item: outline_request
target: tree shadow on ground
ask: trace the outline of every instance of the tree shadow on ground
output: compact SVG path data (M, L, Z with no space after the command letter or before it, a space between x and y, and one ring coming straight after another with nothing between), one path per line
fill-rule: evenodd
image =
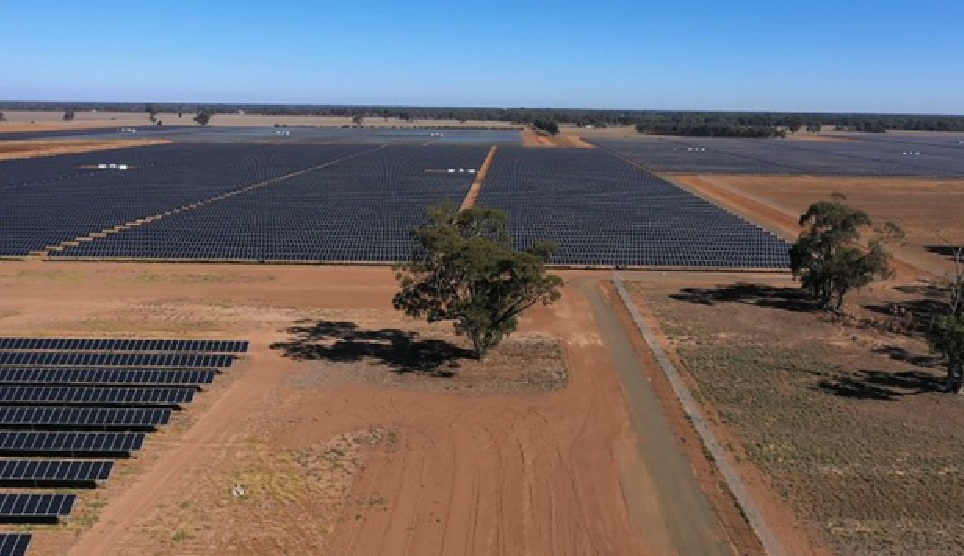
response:
M917 296L916 298L894 303L863 305L865 310L890 318L899 318L906 323L904 328L909 332L918 334L924 332L934 316L941 314L945 311L944 291L939 285L933 284L898 285L894 289L905 294ZM902 311L899 316L894 309L899 306Z
M944 257L953 262L955 259L955 253L956 247L949 245L924 245L924 249L929 253Z
M929 373L918 371L905 371L893 373L873 370L861 370L855 374L848 376L822 380L817 385L818 389L841 397L864 400L894 401L904 396L944 391L943 381Z
M369 360L388 366L392 371L399 373L419 372L441 377L451 377L460 360L474 358L474 352L444 340L419 338L418 333L396 329L361 329L354 322L338 321L299 321L285 331L292 337L289 341L272 344L271 349L282 351L284 356L298 360L318 360L342 363L351 363Z
M942 358L930 355L919 355L912 353L901 347L890 345L887 345L873 349L873 353L887 355L892 359L897 361L906 362L921 367L935 368L940 366L942 362Z
M816 309L817 305L802 289L793 287L777 287L760 284L740 282L734 284L722 285L712 288L682 288L679 293L670 295L670 299L711 306L720 303L740 303L780 309L797 312L808 312Z

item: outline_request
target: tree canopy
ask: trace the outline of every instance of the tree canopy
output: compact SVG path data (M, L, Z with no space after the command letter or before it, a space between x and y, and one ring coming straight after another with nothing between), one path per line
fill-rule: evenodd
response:
M200 112L194 117L194 121L198 123L201 126L206 126L210 121L212 114L205 112Z
M964 246L954 246L952 250L954 266L954 271L946 276L939 289L944 293L943 313L936 316L927 331L926 336L931 350L943 356L946 363L946 387L949 392L961 393L964 388Z
M890 264L890 254L884 249L884 241L902 236L903 232L894 224L888 222L880 232L880 237L874 237L865 243L861 243L861 230L872 226L871 218L863 211L854 209L842 203L843 195L835 194L833 200L814 203L800 218L799 225L805 228L789 251L793 275L800 280L803 288L810 292L823 308L839 310L847 293L852 290L862 288L878 278L887 278L893 274Z
M469 338L479 359L517 328L519 314L538 302L547 305L560 299L561 278L546 274L545 263L555 248L552 244L539 242L522 251L513 249L505 213L494 209L472 208L461 211L450 203L433 206L427 212L428 222L412 231L417 244L410 261L396 268L401 290L393 298L394 307L410 316L433 322L451 321L457 334Z

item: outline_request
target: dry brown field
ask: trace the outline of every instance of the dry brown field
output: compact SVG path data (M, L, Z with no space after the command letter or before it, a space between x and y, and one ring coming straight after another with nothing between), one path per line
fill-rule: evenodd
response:
M3 111L7 121L0 123L0 132L23 131L36 131L56 129L77 129L111 127L144 126L152 125L146 113L77 111L72 122L63 122L63 112L21 111ZM210 126L231 126L235 127L260 126L270 127L274 125L339 127L352 124L352 117L318 116L279 116L233 113L235 114L215 114L210 121ZM394 118L372 118L365 118L364 125L379 127L404 127L422 126L518 128L509 122L489 121L427 120L406 121ZM185 112L180 118L174 113L159 113L156 117L166 125L195 125L193 118L195 114Z
M798 176L720 176L716 175L680 176L665 176L711 199L789 239L795 239L799 232L798 219L812 201L829 200L832 192L840 192L846 195L848 204L867 212L878 226L887 221L898 223L906 233L905 241L892 245L894 253L905 265L897 269L904 279L913 280L929 273L941 275L951 268L947 245L964 243L964 179L804 177Z
M807 301L787 277L712 280L693 275L686 278L634 281L630 286L637 303L658 328L695 394L709 412L713 424L750 484L764 485L754 493L760 501L774 495L784 501L802 523L814 549L844 556L959 555L964 544L964 498L959 494L964 486L964 416L961 397L941 392L943 371L921 338L829 318L808 308ZM917 297L880 285L850 297L847 310L879 320L888 299ZM762 505L771 523L784 523L785 518L774 511L780 504Z
M521 329L483 365L465 359L464 345L447 327L426 325L402 317L390 307L395 285L391 269L382 268L0 261L0 335L71 337L220 338L251 340L253 349L160 432L150 434L139 456L120 462L104 488L82 492L68 525L34 527L33 555L334 554L509 554L758 554L751 535L680 419L667 420L643 376L658 376L654 366L628 339L600 274L567 272L563 301L525 314ZM243 498L231 494L235 484L247 489Z
M0 160L7 160L82 153L124 148L147 146L168 143L168 141L153 139L125 140L77 140L66 139L54 141L0 141Z

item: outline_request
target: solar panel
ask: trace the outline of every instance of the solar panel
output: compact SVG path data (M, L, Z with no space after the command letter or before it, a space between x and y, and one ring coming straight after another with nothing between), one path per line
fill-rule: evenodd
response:
M76 457L96 457L113 456L128 457L131 452L139 450L143 444L145 433L113 432L42 432L9 431L0 433L0 456L27 456L50 455Z
M198 388L202 385L213 383L216 372L212 370L125 369L69 368L0 367L0 384L26 385L31 384L54 385L147 385L192 386Z
M32 539L31 534L0 533L0 556L24 556L26 553Z
M0 460L0 485L11 487L50 487L93 486L99 481L107 481L113 466L113 461L81 460L54 460L17 459L13 460Z
M0 404L11 404L41 405L48 404L75 405L89 405L144 406L179 407L192 401L196 389L181 387L163 388L89 387L4 386L0 386Z
M172 409L140 408L59 407L53 406L0 406L0 428L33 429L95 429L149 430L169 423Z
M0 522L9 523L50 523L55 522L61 517L69 515L74 504L76 496L72 494L0 494Z
M166 354L154 353L100 353L78 352L26 351L13 352L5 351L0 353L0 365L7 366L67 366L150 367L209 368L230 367L236 357L232 355L191 354L183 353Z
M125 339L32 338L0 337L0 351L19 350L100 351L179 351L217 353L242 353L248 350L248 341L196 340Z

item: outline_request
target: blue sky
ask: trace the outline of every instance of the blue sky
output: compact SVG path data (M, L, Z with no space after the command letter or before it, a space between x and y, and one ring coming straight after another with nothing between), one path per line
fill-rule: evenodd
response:
M563 107L670 109L899 112L964 114L964 3L959 0L853 1L797 0L527 1L430 1L358 0L347 2L164 1L160 2L5 0L0 11L0 100L135 101Z

